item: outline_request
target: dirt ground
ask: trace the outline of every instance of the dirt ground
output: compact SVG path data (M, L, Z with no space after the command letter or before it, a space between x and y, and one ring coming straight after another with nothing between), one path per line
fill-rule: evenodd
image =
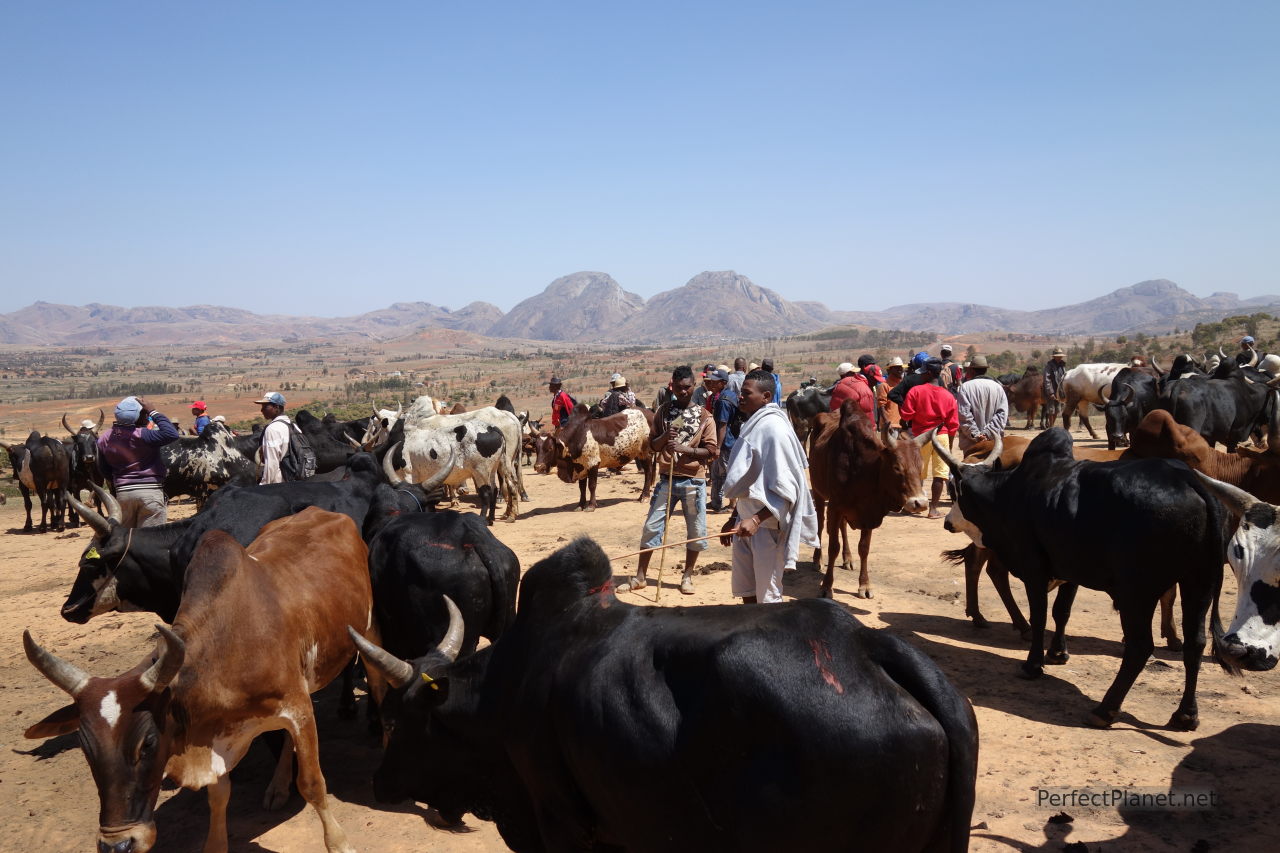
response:
M1233 679L1207 661L1200 678L1201 729L1191 734L1164 728L1178 701L1183 681L1180 657L1160 648L1129 695L1121 720L1108 732L1083 727L1083 716L1098 701L1117 670L1120 641L1119 621L1105 595L1082 589L1070 624L1070 661L1034 683L1013 676L1026 651L986 581L982 586L984 613L996 624L988 631L976 631L964 616L962 574L939 559L939 552L965 543L924 517L890 516L872 540L873 600L855 599L856 574L837 572L836 599L866 624L902 635L931 656L974 703L982 735L972 850L1059 850L1076 841L1090 850L1157 851L1280 850L1280 834L1273 816L1275 774L1280 763L1280 676L1273 672ZM23 740L22 730L65 703L65 698L26 662L20 632L28 627L46 647L96 674L114 674L132 667L150 650L154 614L108 614L82 626L65 622L57 615L89 533L22 535L21 501L10 500L0 517L0 594L10 615L0 648L0 733L9 747L0 754L0 821L7 827L0 849L32 852L92 849L97 819L96 791L74 734L44 742ZM422 805L382 806L373 801L370 782L380 751L361 721L338 720L333 688L318 693L322 762L338 817L356 848L363 851L484 851L505 849L493 825L468 816L462 830L436 828ZM575 513L577 489L526 470L531 502L519 522L495 526L494 533L519 554L524 569L578 535L591 535L611 554L635 551L646 505L635 502L641 480L637 473L601 478L597 513ZM268 813L259 805L272 769L265 748L255 747L235 772L228 831L232 850L285 851L321 849L320 822L296 793L282 810ZM1051 822L1062 809L1037 805L1038 788L1109 787L1204 788L1216 794L1217 806L1205 811L1119 813L1115 808L1066 808L1072 822ZM204 792L165 791L157 810L161 851L199 851L208 824ZM678 593L679 570L668 567L659 606L730 603L727 551L717 544L703 555L693 597ZM785 582L789 596L815 596L820 575L804 562ZM1228 615L1235 605L1235 581L1227 578L1222 609ZM652 605L653 584L643 593L622 596L631 603ZM635 568L631 558L617 564L620 578ZM173 507L171 518L191 512L185 504Z

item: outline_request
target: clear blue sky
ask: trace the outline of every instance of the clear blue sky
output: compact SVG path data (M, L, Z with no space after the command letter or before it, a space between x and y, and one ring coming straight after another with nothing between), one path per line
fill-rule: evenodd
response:
M1246 296L1280 292L1280 51L1280 4L1272 2L940 2L864 3L642 2L68 2L4 4L0 12L0 312L33 302L232 305L260 311L344 315L415 299L455 307L480 298L506 309L570 271L603 270L643 297L678 286L703 269L733 269L792 299L816 299L841 309L877 309L905 302L960 299L1017 308L1050 308L1150 278L1169 278L1200 295L1228 289Z

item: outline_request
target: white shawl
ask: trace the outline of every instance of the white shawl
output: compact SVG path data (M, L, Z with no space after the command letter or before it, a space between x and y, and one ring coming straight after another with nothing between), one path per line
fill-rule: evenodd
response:
M819 544L816 513L806 475L807 457L795 434L787 415L777 405L769 404L759 410L745 423L729 457L724 489L725 497L739 500L739 517L745 519L764 505L776 519L786 546L786 560L790 566L797 560L801 544L816 548Z

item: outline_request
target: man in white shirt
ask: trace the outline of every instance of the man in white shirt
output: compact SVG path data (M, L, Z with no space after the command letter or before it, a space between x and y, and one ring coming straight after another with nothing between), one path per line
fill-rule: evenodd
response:
M285 398L278 392L270 392L254 403L260 405L262 417L268 422L263 432L262 451L262 469L260 484L280 483L284 481L280 463L289 450L292 425L289 418L283 414L286 403Z
M995 380L987 375L988 362L985 356L975 354L970 361L966 381L957 388L957 402L959 422L959 442L961 451L966 452L977 442L1003 435L1008 426L1008 400L1004 388Z

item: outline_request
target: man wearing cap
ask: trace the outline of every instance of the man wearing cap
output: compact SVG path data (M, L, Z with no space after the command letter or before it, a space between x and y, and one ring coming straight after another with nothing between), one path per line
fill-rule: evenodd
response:
M123 526L131 528L157 526L167 521L167 504L162 485L167 471L159 448L179 438L179 432L165 415L151 409L143 398L131 396L120 400L115 409L115 420L110 431L98 439L98 464L104 476L112 481L121 507ZM155 424L155 429L147 429L149 420Z
M1255 338L1250 335L1246 335L1240 339L1240 351L1236 355L1236 362L1240 365L1256 364L1261 358L1263 354L1257 352Z
M628 408L633 408L636 404L635 394L629 389L625 377L618 373L614 373L610 380L611 389L601 400L599 406L602 416L606 417L620 412Z
M711 412L716 432L718 455L711 463L709 472L710 482L708 501L708 510L717 513L724 511L723 489L728 459L732 451L741 423L738 394L728 387L728 375L724 370L715 369L707 378L708 387L712 389L714 402Z
M904 421L909 422L912 435L918 437L937 427L939 439L948 435L948 444L953 440L959 424L956 397L942 385L941 375L943 366L940 358L929 358L924 365L924 382L916 385L908 392L901 407L901 415ZM943 517L937 508L944 487L950 475L949 467L933 448L932 443L926 443L921 450L924 480L933 477L928 517L934 519Z
M704 365L701 371L701 378L703 381L694 389L693 400L694 404L702 406L713 412L713 404L709 402L711 394L707 384L707 378L717 367L713 364L708 363Z
M875 424L875 402L874 395L865 377L855 367L852 363L845 362L836 367L840 378L832 390L829 411L838 412L845 401L851 399L856 401L869 421Z
M961 452L966 453L977 442L1003 435L1007 427L1009 414L1007 395L1000 383L987 375L988 361L984 355L974 355L969 364L966 380L956 392L959 423L958 441Z
M876 386L875 391L878 413L881 419L880 424L885 424L894 429L902 429L899 404L890 398L890 394L903 380L905 369L905 365L901 357L895 355L887 364L887 375L884 380Z
M198 400L191 403L191 413L194 418L194 429L196 435L200 435L211 420L207 414L207 407L204 401Z
M551 408L551 413L553 428L557 427L571 415L575 404L571 396L561 389L561 380L553 375L548 382L548 388L552 395Z
M941 375L944 387L956 394L962 380L960 366L952 359L953 349L950 344L943 344L940 349L940 357L943 363L943 369Z
M1059 347L1055 347L1051 355L1051 359L1046 363L1043 374L1043 381L1044 412L1047 420L1047 428L1053 428L1065 398L1065 352Z
M773 358L763 358L760 364L760 369L770 374L775 381L775 387L773 403L780 406L782 405L782 386L779 375L775 371Z
M654 416L650 436L650 443L657 467L657 484L653 491L649 513L642 531L640 549L654 549L662 545L667 522L668 503L673 513L678 504L685 519L687 539L706 537L706 464L718 454L713 421L704 408L693 404L694 377L691 366L682 365L674 368L671 379L672 399L661 405ZM680 584L681 593L693 594L692 574L699 552L710 546L704 538L685 545L685 567ZM618 593L641 589L647 585L647 570L654 551L639 554L636 578L617 587Z
M929 357L928 353L922 350L911 357L908 370L902 381L889 392L889 399L900 407L904 401L906 394L914 387L927 381L924 366Z
M262 450L262 469L260 484L280 483L284 481L280 463L289 450L292 425L290 419L283 414L286 403L285 398L278 392L270 392L254 402L259 405L262 416L268 423L263 431Z

